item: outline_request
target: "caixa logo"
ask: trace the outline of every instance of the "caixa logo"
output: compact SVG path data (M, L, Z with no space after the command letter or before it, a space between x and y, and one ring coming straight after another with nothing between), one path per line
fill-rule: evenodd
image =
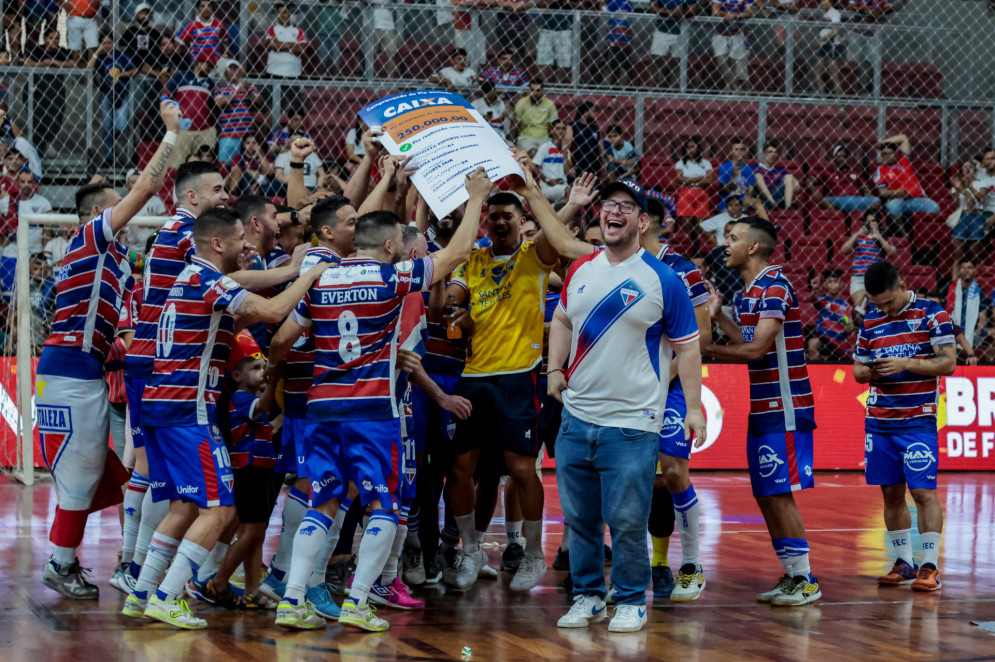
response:
M926 470L932 466L937 462L936 458L933 452L927 444L921 442L917 442L910 445L905 452L903 460L905 465L909 470L917 472Z
M758 448L758 466L760 475L765 478L769 477L785 462L779 456L776 451L766 444Z

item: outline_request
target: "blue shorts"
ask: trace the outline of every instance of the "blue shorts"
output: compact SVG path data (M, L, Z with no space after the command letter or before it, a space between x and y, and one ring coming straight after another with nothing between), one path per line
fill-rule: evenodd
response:
M306 432L307 423L306 418L292 417L285 415L281 435L280 453L274 468L275 473L296 473L299 479L308 477L306 466L306 458L309 448Z
M451 414L443 409L439 404L422 390L413 386L411 390L411 399L413 418L411 432L417 453L424 453L442 443L447 443L451 441L455 430L455 423L451 419ZM460 376L452 375L441 375L432 373L430 376L446 394L453 394Z
M690 459L691 451L691 442L684 437L684 422L687 412L687 406L683 391L679 389L671 389L668 393L665 408L664 419L659 438L659 447L660 453L674 458Z
M754 497L777 495L814 487L813 464L813 431L795 431L758 434L747 433L747 457Z
M145 378L135 377L125 374L124 378L126 397L128 403L128 423L131 429L134 449L143 448L145 445L144 437L141 425L141 408L144 390L148 380Z
M401 467L401 457L398 450L400 437L400 419L376 420L318 421L309 417L306 434L310 445L306 458L307 474L311 481L311 507L318 507L333 498L341 500L345 497L349 482L354 482L359 490L361 502L364 506L379 498L384 510L397 510L396 494Z
M158 427L148 426L144 429L153 502L178 500L195 503L202 508L218 506L234 506L234 480L228 450L215 425L197 425L178 427Z
M865 477L868 485L894 485L906 483L909 489L936 489L937 484L938 454L937 433L933 431L907 434L889 434L877 432L867 432L865 438Z

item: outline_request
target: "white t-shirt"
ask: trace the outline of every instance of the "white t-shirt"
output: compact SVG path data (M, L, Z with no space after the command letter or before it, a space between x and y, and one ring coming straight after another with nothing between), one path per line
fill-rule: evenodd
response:
M302 72L302 61L300 56L288 51L275 51L269 50L267 56L266 70L268 74L288 78L295 78L300 76ZM303 31L299 27L274 24L267 31L267 38L274 38L281 42L288 43L303 43L307 41Z
M48 213L54 210L48 199L37 193L27 200L22 199L18 201L18 214L27 214ZM42 226L32 225L28 227L29 245L29 254L34 255L43 252L43 231Z
M381 5L389 5L393 4L393 0L369 0L373 6L373 28L376 30L394 31L396 28L392 9Z
M830 24L830 27L824 28L819 33L820 38L824 39L835 29L837 30L836 34L827 43L834 45L840 45L842 42L842 22L841 13L836 8L832 8L824 12L822 21Z
M355 156L362 158L365 154L365 145L361 139L357 140L357 130L354 127L347 132L345 140L346 145L353 145Z
M304 159L303 177L305 186L309 189L314 189L317 185L318 168L322 166L322 160L313 152ZM285 175L289 178L291 171L290 165L291 153L289 151L281 153L277 156L274 162L274 167L282 169Z
M674 270L641 248L634 255L614 266L609 261L604 250L575 261L564 282L559 305L572 323L570 359L567 374L569 388L563 392L564 406L570 414L586 422L602 426L633 429L658 434L664 422L672 344L698 342L698 330L693 308L683 280Z
M559 180L558 184L565 184L566 180L564 164L564 158L562 150L551 141L545 143L538 148L533 160L540 168L543 176L546 180Z
M681 172L684 177L691 179L698 178L706 176L707 172L712 171L712 165L707 159L702 160L695 162L680 160L675 163L675 168Z
M455 88L460 89L465 89L475 86L477 78L477 73L470 67L468 66L461 72L452 67L446 67L440 70L437 75L450 81Z
M131 251L144 252L148 239L157 229L153 227L136 225L129 223L125 228L125 237L124 242ZM153 196L146 204L137 216L167 216L167 209L162 199L157 196Z
M988 175L984 168L978 171L972 185L976 192L987 188L988 192L981 205L984 211L991 212L995 212L995 176Z
M744 217L742 213L737 219L733 219L728 212L723 212L710 218L702 220L699 224L702 229L706 231L714 234L716 246L722 246L724 242L724 228L729 222L738 220Z
M61 262L65 255L68 244L68 240L62 236L58 236L46 242L43 252L45 258L49 265L57 266Z
M13 149L21 153L27 160L28 167L38 180L43 179L42 165L38 151L29 143L27 139L22 136L14 139Z
M487 120L489 112L490 114L489 124L502 138L506 138L506 104L499 96L494 104L488 104L485 99L481 97L473 101L471 105Z

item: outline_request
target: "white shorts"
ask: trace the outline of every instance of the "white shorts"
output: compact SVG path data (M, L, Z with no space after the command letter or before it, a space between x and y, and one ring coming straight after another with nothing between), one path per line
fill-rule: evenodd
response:
M669 55L675 58L680 57L680 35L657 31L655 31L653 35L650 53L655 56L664 56Z
M554 55L557 66L564 68L572 67L572 30L540 30L537 47L536 65L541 66L552 66L554 62Z
M65 510L88 510L104 472L109 445L109 411L108 388L104 380L83 380L59 376L38 374L36 380L35 410L42 441L42 453L54 479L59 507Z
M865 290L865 279L864 275L851 275L850 282L850 294L852 295L859 291Z
M67 45L70 51L80 51L84 41L87 49L91 49L99 47L99 32L96 18L88 18L71 16L67 18Z
M746 47L746 38L743 34L727 36L717 34L712 36L712 42L713 52L716 57L727 56L735 60L741 60L748 58L748 51Z

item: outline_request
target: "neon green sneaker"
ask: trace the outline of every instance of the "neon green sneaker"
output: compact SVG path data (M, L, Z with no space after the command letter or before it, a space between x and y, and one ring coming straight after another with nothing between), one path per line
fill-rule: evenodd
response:
M355 627L366 631L375 632L379 632L386 631L389 627L389 622L381 618L376 615L376 610L372 605L367 604L362 607L357 606L352 598L346 598L341 607L341 611L338 620L339 624Z
M165 623L181 629L193 630L207 628L207 620L195 617L185 601L181 599L169 600L161 600L153 595L149 600L144 613L145 617Z
M307 600L295 605L284 599L278 604L275 625L293 629L311 630L325 628L327 620L316 611L313 604Z

